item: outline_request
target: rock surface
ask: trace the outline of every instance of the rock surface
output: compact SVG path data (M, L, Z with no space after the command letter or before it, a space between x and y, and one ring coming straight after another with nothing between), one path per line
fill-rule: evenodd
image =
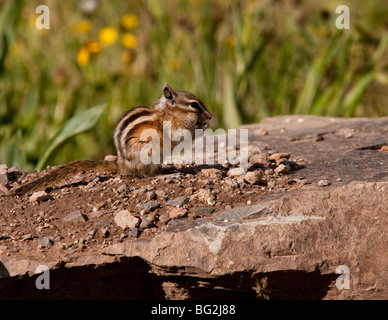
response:
M244 177L230 175L222 168L182 168L181 172L140 180L124 180L129 189L116 191L123 183L100 178L92 191L77 185L55 190L53 200L30 204L27 199L0 199L0 299L80 298L163 299L388 299L388 238L385 233L388 228L388 118L372 119L346 119L306 116L283 116L266 119L258 124L248 125L251 171L261 168L260 183L253 174L248 175L256 184L246 183ZM114 213L124 210L136 214L143 225L127 231L116 225ZM50 269L51 289L46 291L35 288L36 270L42 263ZM89 219L69 227L62 219L77 210ZM167 202L181 200L185 208L166 206ZM170 221L168 211L177 210Z

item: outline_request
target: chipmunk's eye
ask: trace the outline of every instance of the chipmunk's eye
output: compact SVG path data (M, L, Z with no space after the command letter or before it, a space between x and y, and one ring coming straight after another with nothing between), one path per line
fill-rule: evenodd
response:
M200 108L199 104L196 102L191 102L190 105L192 107L199 110Z

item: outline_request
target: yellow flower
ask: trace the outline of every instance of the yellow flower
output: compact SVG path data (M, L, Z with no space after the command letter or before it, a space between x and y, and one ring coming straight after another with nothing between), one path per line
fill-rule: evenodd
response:
M98 53L101 49L99 43L94 41L89 41L87 44L87 48L90 52L94 53Z
M137 37L134 35L130 33L124 33L121 38L121 42L124 47L130 49L132 49L136 47L137 45Z
M104 46L108 46L114 43L117 39L118 35L117 30L113 27L105 27L101 29L99 33L99 42Z
M77 57L77 61L78 65L83 66L87 65L89 60L89 51L85 46L81 47L78 53Z
M88 20L87 20L82 21L82 22L71 25L71 29L77 33L81 34L90 31L92 27L92 23Z
M139 23L139 20L137 16L133 14L127 14L123 16L122 17L120 21L122 27L127 30L133 29L137 27Z

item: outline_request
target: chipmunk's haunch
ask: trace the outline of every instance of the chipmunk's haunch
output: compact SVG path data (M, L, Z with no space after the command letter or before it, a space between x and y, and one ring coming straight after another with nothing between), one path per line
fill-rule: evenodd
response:
M11 191L10 195L24 195L39 190L43 190L72 176L80 172L91 170L95 170L101 172L115 172L125 175L134 175L138 176L154 174L160 169L161 165L152 163L148 164L141 163L140 154L142 148L149 142L140 140L141 133L146 129L153 129L158 133L160 141L160 151L161 159L163 159L163 121L169 121L171 124L171 133L179 129L185 129L190 131L193 138L195 129L203 129L208 127L207 121L211 119L211 115L199 98L189 92L173 90L167 83L162 88L163 93L153 106L149 107L137 107L126 112L118 122L114 132L114 141L117 151L117 157L116 161L93 160L85 160L75 161L59 167L46 175ZM172 148L175 142L172 142Z

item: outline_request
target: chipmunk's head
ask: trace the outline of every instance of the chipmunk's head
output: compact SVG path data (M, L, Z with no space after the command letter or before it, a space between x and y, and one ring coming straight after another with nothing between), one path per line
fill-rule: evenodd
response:
M192 119L195 123L196 128L201 129L205 129L209 127L208 121L212 118L212 116L200 99L193 94L183 91L178 91L171 88L168 84L164 84L162 88L163 93L160 99L160 106L164 107L171 111L178 116L179 115L188 119Z

